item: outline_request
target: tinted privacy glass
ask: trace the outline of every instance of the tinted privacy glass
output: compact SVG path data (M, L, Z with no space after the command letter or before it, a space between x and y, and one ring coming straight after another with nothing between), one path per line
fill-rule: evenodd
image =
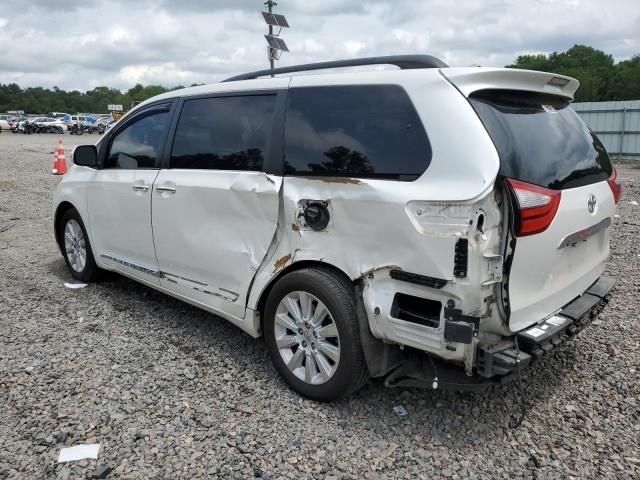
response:
M605 180L611 175L612 167L606 151L598 139L564 100L548 95L530 94L522 92L486 91L472 96L471 102L488 131L499 153L501 163L500 174L506 176L553 189L573 188Z
M289 91L285 133L285 173L299 175L350 176L413 180L422 174L428 166L431 158L431 148L423 126L406 92L399 86L386 85L295 88Z
M141 118L128 126L113 137L110 149L105 161L105 168L135 169L140 168L158 168L157 161L163 146L170 118L169 111L160 111Z
M189 100L185 101L178 124L173 145L170 164L171 168L194 169L213 169L258 171L262 169L270 138L276 95L258 95L254 96L222 97Z

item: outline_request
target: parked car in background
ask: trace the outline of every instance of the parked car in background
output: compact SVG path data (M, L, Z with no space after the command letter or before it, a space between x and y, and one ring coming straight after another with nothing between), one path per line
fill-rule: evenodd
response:
M500 68L450 68L435 57L415 55L275 68L277 74L353 66L393 64L401 69L268 78L270 70L247 73L221 83L168 92L136 106L94 145L78 146L74 152L74 163L57 187L53 204L55 237L72 277L85 282L97 279L101 269L112 270L227 319L254 337L263 336L277 371L292 389L314 400L329 401L346 396L363 386L369 377L384 378L386 386L473 389L511 379L588 326L609 301L614 281L603 276L612 222L622 188L604 147L570 106L579 81L559 74Z
M63 118L69 115L68 113L60 112L50 112L49 114L48 112L48 117L52 118L56 118L65 119Z
M96 129L98 133L103 134L110 128L112 127L115 122L115 120L109 115L110 116L105 116L101 117L96 120Z
M23 120L26 117L22 116L10 116L8 120L9 125L12 130L14 129L18 122Z
M37 127L44 133L57 133L62 134L68 130L68 125L60 118L41 118L34 122Z
M10 128L13 133L17 132L18 123L23 120L23 116L11 116L8 121Z
M62 118L67 124L69 126L74 123L79 124L83 126L95 126L95 122L96 122L95 118L89 116L79 115L66 115Z
M0 115L0 130L10 130L11 128L11 124L10 126L9 119L12 117L9 115Z

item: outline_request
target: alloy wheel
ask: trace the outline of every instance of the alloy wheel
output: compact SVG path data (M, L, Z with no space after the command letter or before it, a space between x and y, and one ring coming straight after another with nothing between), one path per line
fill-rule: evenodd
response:
M307 292L295 291L286 295L280 302L276 311L274 322L274 331L277 348L284 363L295 376L306 383L316 385L323 384L330 380L337 370L340 359L340 340L337 326L331 314L325 305L317 297Z
M71 218L65 225L64 236L65 252L70 265L73 270L77 272L82 272L86 266L87 254L86 241L81 227L77 221Z

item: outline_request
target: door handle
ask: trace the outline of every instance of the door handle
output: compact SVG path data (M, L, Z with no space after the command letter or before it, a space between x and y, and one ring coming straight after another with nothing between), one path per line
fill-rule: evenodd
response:
M133 186L132 184L132 189L136 191L148 192L149 190L149 186L145 185L140 185L134 184Z
M157 192L166 193L176 193L176 188L172 187L164 186L156 186L155 188Z

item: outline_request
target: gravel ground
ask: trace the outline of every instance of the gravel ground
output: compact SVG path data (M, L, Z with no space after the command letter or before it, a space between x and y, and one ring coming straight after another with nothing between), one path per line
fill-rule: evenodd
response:
M311 402L292 393L276 375L261 340L254 340L223 320L118 276L80 290L67 290L62 283L72 280L51 235L51 197L59 178L49 174L57 137L50 135L24 135L0 134L0 457L0 478L88 478L104 472L111 478L505 478L640 478L639 362L640 208L629 201L640 200L640 169L619 167L625 190L614 228L608 272L619 281L614 299L594 325L523 378L529 413L520 429L510 429L508 423L517 406L514 383L478 393L386 389L375 381L351 398L330 405ZM99 459L57 464L61 447L99 442ZM67 151L91 137L65 137ZM395 405L403 405L409 414L401 419L391 412Z

